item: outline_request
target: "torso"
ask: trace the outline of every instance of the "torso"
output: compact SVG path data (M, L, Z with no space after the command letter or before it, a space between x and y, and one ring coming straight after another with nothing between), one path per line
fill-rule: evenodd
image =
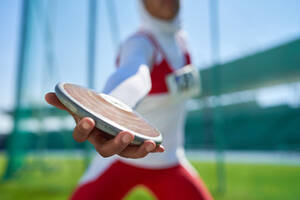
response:
M166 76L174 72L177 69L171 65L169 60L173 58L167 58L166 54L152 34L144 32L139 32L136 34L141 34L147 38L152 44L155 50L153 57L153 64L151 68L151 77L152 87L148 95L137 106L136 110L161 132L163 137L163 144L166 150L163 154L150 154L144 158L140 159L121 159L132 164L139 165L145 167L167 167L178 164L180 157L183 152L184 129L185 109L185 102L175 98L169 93L166 82ZM181 67L190 64L190 57L185 48L181 46L180 49L182 53Z

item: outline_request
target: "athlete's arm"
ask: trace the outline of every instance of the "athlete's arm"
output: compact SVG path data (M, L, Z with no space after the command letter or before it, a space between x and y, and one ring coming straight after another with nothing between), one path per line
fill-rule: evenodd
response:
M145 37L140 35L141 36L135 36L126 41L126 42L122 47L119 56L119 61L117 70L110 76L104 88L103 92L111 95L119 99L128 105L134 107L143 97L147 95L151 88L150 67L153 59L154 49L151 43Z
M110 77L104 89L104 92L108 93L122 100L132 106L133 106L147 94L151 87L149 68L152 56L151 52L148 52L147 45L142 45L144 41L141 38L141 43L135 40L129 40L124 46L120 56L120 66L116 72ZM123 157L134 158L141 158L146 156L150 152L163 152L164 148L161 146L156 146L154 142L149 140L144 142L141 146L127 146L134 140L134 135L129 132L120 132L115 138L108 140L103 137L100 130L95 128L95 123L93 119L87 117L80 119L70 111L62 104L60 102L54 93L48 93L45 97L47 102L50 104L67 111L73 116L77 124L73 132L73 136L76 141L81 142L88 140L94 146L98 153L104 157L108 157L117 154Z

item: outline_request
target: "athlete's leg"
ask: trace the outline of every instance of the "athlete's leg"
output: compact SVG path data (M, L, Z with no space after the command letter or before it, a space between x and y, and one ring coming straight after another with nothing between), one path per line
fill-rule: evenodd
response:
M133 170L128 166L124 164L117 160L114 160L110 165L106 167L104 171L98 174L98 176L91 178L92 174L91 176L88 172L86 176L88 180L83 182L79 186L74 192L71 198L73 200L96 200L100 199L119 200L123 198L131 188L138 184L139 179L139 175ZM96 168L97 166L91 166ZM97 163L92 163L94 165Z
M199 176L195 176L195 175L180 164L174 167L166 169L161 170L157 170L153 173L152 177L148 177L146 183L143 183L147 186L152 190L159 200L166 200L170 199L175 200L180 200L184 199L193 200L211 200L213 199L202 180L201 180Z

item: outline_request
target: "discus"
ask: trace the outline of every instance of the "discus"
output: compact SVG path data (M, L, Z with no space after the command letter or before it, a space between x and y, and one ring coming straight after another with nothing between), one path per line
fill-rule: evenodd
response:
M69 83L58 83L55 88L56 95L62 104L66 107L73 113L81 118L86 117L92 118L95 122L95 127L102 131L105 135L109 137L113 137L117 135L122 131L126 131L134 134L134 139L131 144L140 145L146 140L151 140L160 145L162 141L162 137L161 133L139 114L130 107L124 103L117 99L109 95L101 93L97 93L90 89L77 85Z

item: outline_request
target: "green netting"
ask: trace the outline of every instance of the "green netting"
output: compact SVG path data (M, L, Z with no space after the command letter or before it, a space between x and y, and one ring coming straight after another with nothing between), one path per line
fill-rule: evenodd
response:
M43 154L47 153L49 149L73 149L82 146L75 143L72 138L70 124L73 125L70 118L66 112L51 108L44 102L44 94L49 91L53 90L54 85L60 80L60 71L57 64L56 50L54 44L56 6L57 1L48 1L44 0L38 1L29 1L25 0L23 3L21 23L20 42L18 63L16 97L16 106L12 113L14 121L14 128L7 141L7 167L4 178L10 178L21 169L39 166L43 169L48 167L43 164L47 156L40 156L34 161L29 162L27 158L29 154Z

